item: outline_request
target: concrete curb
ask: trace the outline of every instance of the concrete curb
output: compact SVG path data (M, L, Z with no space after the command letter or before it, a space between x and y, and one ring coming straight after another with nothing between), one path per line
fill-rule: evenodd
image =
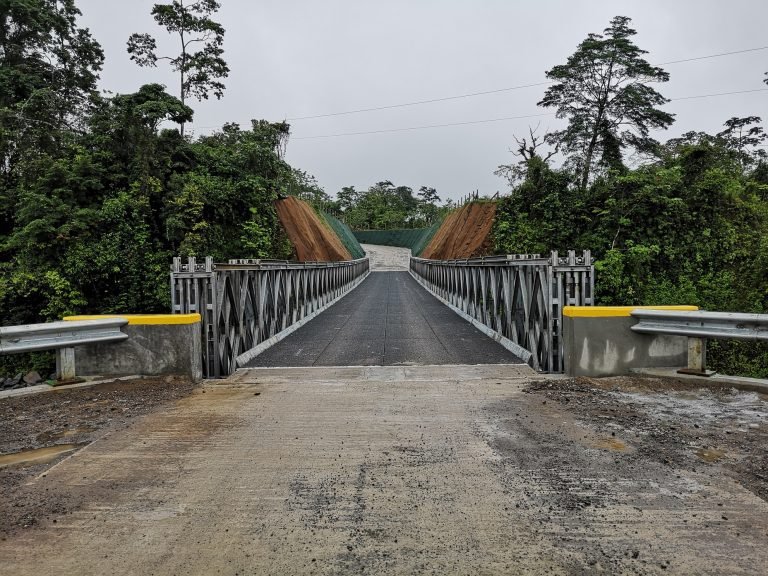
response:
M352 288L334 300L297 322L288 327L277 334L245 352L236 358L236 369L245 368L244 365L273 346L278 343L322 313L351 293L360 285L364 282L371 273L370 269Z
M717 388L733 388L744 391L748 391L768 394L768 380L745 377L715 374L709 377L683 374L678 374L675 368L639 368L631 370L633 375L657 377L662 378L671 378L693 382L700 384L704 387Z
M420 278L409 269L408 272L417 282L421 286L430 294L476 328L508 350L520 358L524 363L528 363L532 355L532 353L485 325L479 322L451 304L446 300L431 291L428 287L424 285Z

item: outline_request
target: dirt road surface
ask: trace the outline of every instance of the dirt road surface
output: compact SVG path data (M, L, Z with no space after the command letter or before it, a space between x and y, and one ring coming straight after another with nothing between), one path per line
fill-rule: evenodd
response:
M35 486L24 486L32 479L46 472L49 467L81 448L110 434L121 434L145 415L164 408L175 400L188 396L195 388L194 384L182 378L145 378L111 382L85 387L63 387L32 395L1 398L0 403L0 484L2 491L0 502L0 537L16 528L33 526L48 517L68 512L70 508L78 507L82 500L64 491L47 491L43 498Z
M164 412L156 412L84 448L32 480L26 488L42 498L65 494L78 505L0 540L0 565L5 574L42 576L48 574L331 574L762 574L768 562L768 506L766 499L766 399L753 393L699 391L683 385L662 392L658 381L542 380L523 366L474 366L256 369L241 371L225 383L205 385Z
M370 261L370 267L371 271L408 271L410 264L410 258L411 252L409 248L404 248L365 244L361 244L362 247Z

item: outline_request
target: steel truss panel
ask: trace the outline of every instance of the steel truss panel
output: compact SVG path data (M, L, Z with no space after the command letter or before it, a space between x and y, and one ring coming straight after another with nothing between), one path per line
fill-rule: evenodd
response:
M368 258L345 262L296 263L282 261L250 260L233 260L226 264L214 264L211 257L201 262L189 257L184 264L181 258L174 258L171 273L172 313L198 313L202 316L201 333L204 377L209 378L225 377L237 370L236 358L345 294L359 283L369 271Z
M445 261L411 258L410 268L417 280L426 288L463 312L492 330L531 352L530 363L534 369L547 372L563 372L562 312L563 306L590 306L594 304L594 266L590 251L577 255L575 251L569 251L565 258L552 251L548 259L537 255L512 255Z

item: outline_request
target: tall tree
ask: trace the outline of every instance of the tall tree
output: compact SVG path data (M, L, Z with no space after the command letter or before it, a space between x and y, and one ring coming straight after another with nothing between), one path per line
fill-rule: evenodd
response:
M425 186L421 186L417 195L419 198L419 211L424 220L425 224L431 224L436 220L439 213L438 203L440 202L440 198L435 188Z
M737 157L743 168L745 168L761 159L765 159L767 155L765 150L759 147L768 140L768 136L760 125L761 118L756 116L742 117L733 117L724 123L725 129L716 135L722 139L726 145L737 153Z
M46 132L59 127L82 110L89 97L95 93L96 82L104 59L101 47L91 36L88 30L78 27L77 20L81 13L73 0L59 0L54 2L43 0L0 0L0 110L3 118L14 117L25 126L31 123L47 123Z
M169 34L177 36L180 44L180 53L175 56L158 56L156 39L148 33L135 33L130 36L127 45L131 60L141 67L156 67L158 60L167 60L173 70L179 74L180 100L184 105L190 96L200 101L207 99L211 93L218 99L222 98L225 85L220 81L228 76L229 69L223 58L223 51L224 28L210 17L220 9L220 3L215 0L198 0L191 2L183 0L174 0L169 4L155 4L151 12L157 24L165 28ZM184 122L180 122L181 132L184 133Z
M344 186L336 195L339 208L344 212L351 210L355 205L359 199L360 193L356 190L354 186Z
M590 33L564 65L555 66L545 75L556 83L548 88L539 106L555 108L557 118L567 118L569 123L566 129L548 135L548 142L559 146L579 171L581 189L586 187L596 166L620 167L624 149L630 148L642 153L652 152L658 143L650 136L650 130L666 128L674 122L674 116L657 108L668 101L648 83L668 81L670 75L662 69L648 63L643 57L647 52L637 47L631 39L637 32L629 27L631 21L628 17L616 16L602 35Z

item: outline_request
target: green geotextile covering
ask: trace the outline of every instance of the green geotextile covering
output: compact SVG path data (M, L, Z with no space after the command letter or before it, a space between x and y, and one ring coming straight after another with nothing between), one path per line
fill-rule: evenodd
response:
M410 229L377 230L359 231L354 232L355 237L360 243L367 244L391 246L410 248L414 256L420 255L439 228L442 222L437 222L428 228Z
M321 214L329 225L332 228L343 244L351 254L353 259L358 259L364 257L365 253L360 244L351 230L346 224L334 217L322 211Z

